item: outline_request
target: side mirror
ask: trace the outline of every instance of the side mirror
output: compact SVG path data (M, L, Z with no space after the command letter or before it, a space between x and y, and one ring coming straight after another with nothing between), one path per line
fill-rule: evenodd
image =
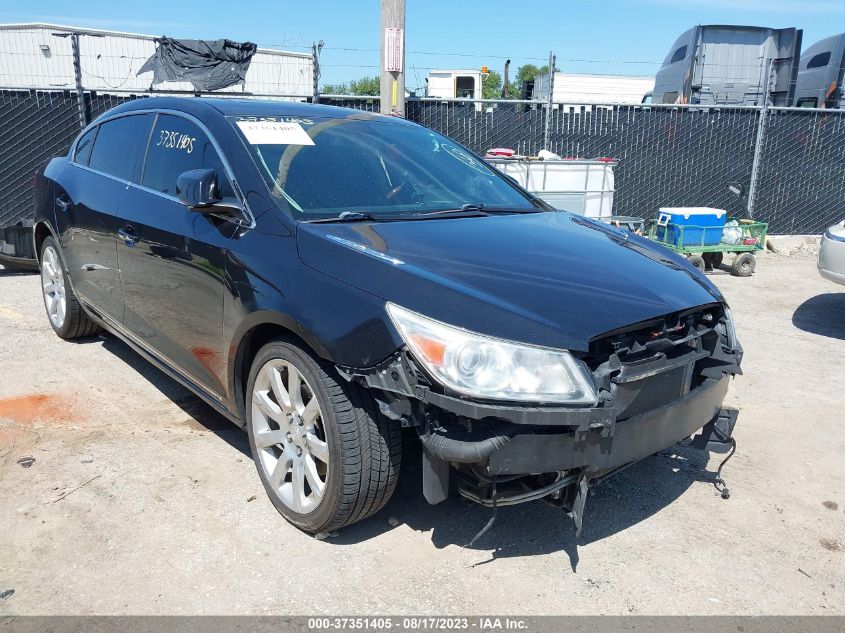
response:
M210 207L221 200L218 185L218 177L216 171L212 169L199 169L183 172L177 179L177 198L191 209L202 209Z

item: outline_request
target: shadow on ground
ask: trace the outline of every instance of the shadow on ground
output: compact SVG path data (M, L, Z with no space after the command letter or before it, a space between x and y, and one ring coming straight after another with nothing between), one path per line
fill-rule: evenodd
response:
M125 343L111 335L102 335L103 349L111 353L130 366L161 393L180 407L189 417L251 459L251 454L246 433L231 421L144 358ZM84 339L80 342L99 340L95 339Z
M0 277L5 277L28 276L33 275L38 273L37 269L30 269L11 267L5 267L0 263Z
M635 464L603 482L593 490L587 501L582 534L576 539L571 519L560 509L538 502L500 508L492 528L473 545L472 549L491 551L491 558L478 564L484 565L498 558L543 555L563 550L569 556L572 572L576 571L579 560L578 547L601 540L648 518L673 502L696 482L711 484L715 475L707 469L709 454L690 448L675 447ZM373 519L345 528L337 538L327 541L340 545L371 539L390 529L386 519L391 516L415 530L431 532L432 543L439 549L452 545L466 546L488 521L493 511L454 497L436 506L429 506L421 494L420 446L416 438L406 435L401 477L396 494L384 510Z
M845 293L825 293L809 298L798 307L793 314L792 323L797 328L810 333L841 340L845 340Z
M492 552L491 557L479 564L483 565L499 558L532 556L564 551L569 557L572 570L576 571L579 560L578 547L598 541L641 522L672 503L696 482L711 484L715 474L707 470L709 453L677 446L639 462L608 479L592 490L587 502L582 535L576 539L572 522L562 510L538 502L499 508L493 527L475 543L472 549ZM422 494L421 477L421 446L413 431L406 430L403 439L403 465L397 490L388 505L376 516L343 529L326 543L341 546L372 539L389 530L388 517L393 517L417 531L430 532L433 545L439 549L452 545L466 546L490 519L493 511L464 501L455 495L437 506L428 505ZM127 363L165 396L182 408L185 413L238 451L251 458L246 433L118 339L108 335L102 337L103 348Z

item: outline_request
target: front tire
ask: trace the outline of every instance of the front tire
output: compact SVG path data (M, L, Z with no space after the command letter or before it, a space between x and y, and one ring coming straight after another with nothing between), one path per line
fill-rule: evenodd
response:
M250 446L261 481L274 506L287 520L304 531L314 533L334 530L371 516L382 508L393 494L398 478L401 456L401 428L378 413L370 395L356 383L339 382L333 368L291 342L276 339L264 346L254 358L247 385L246 418Z
M40 263L40 268L43 298L49 322L54 331L59 337L68 340L93 336L101 330L100 326L93 322L83 310L71 287L57 244L52 237L47 237L42 244Z
M737 254L731 265L731 273L736 276L743 277L747 277L752 275L756 266L756 260L753 254L746 252Z

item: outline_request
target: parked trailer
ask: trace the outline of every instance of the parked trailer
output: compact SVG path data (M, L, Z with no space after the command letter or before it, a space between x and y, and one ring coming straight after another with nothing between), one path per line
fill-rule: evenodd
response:
M769 92L773 105L792 106L800 55L802 30L793 28L775 29L764 27L728 25L698 25L684 32L671 47L655 80L653 102L666 104L761 105L765 96L771 67L775 73L774 89Z
M431 70L426 77L425 96L429 97L449 99L482 99L482 72L478 70L465 70Z
M843 82L845 78L845 32L821 40L802 52L795 91L795 105L799 107L845 108L845 93L843 93Z
M554 75L552 102L556 104L579 104L590 103L613 104L640 104L645 95L654 88L654 78L650 76L635 76L565 73L557 71ZM532 99L546 101L549 95L549 73L541 73L534 78Z
M30 218L18 221L15 225L0 227L0 265L10 268L29 270L37 270L32 242L33 220Z

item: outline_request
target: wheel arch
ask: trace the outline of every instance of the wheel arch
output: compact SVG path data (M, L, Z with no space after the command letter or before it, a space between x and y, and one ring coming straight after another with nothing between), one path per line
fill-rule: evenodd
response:
M41 220L36 222L33 228L33 238L34 252L36 261L40 263L41 249L43 244L47 237L53 237L58 244L58 240L48 222Z
M250 314L238 328L230 346L229 359L229 387L241 425L245 425L245 395L246 385L253 360L260 349L269 341L279 338L284 338L299 345L308 351L326 360L334 362L332 356L328 350L316 336L290 316L279 312L265 310Z

